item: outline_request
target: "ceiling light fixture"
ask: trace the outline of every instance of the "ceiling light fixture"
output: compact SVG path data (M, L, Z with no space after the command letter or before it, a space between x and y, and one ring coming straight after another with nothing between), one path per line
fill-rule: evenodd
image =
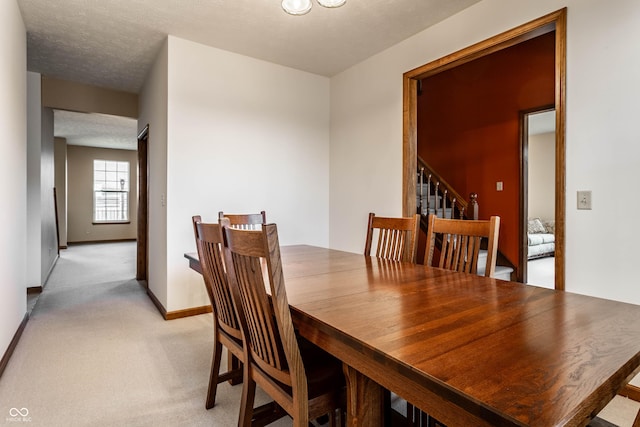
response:
M312 6L312 0L282 0L282 7L284 11L292 15L303 15L307 13L311 10ZM347 0L317 0L320 5L327 8L336 8L341 6L345 4Z
M317 0L320 5L327 8L336 8L341 6L345 4L347 0Z

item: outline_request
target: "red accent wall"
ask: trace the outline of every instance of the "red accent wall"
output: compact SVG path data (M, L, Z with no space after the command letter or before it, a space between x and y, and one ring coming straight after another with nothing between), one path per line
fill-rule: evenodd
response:
M520 169L520 112L554 104L554 84L555 31L541 36L427 78L422 81L422 93L418 97L418 154L462 195L467 196L472 192L478 193L479 217L484 220L494 214L501 217L499 249L513 264L519 267ZM500 192L495 190L497 181L504 182L504 190Z

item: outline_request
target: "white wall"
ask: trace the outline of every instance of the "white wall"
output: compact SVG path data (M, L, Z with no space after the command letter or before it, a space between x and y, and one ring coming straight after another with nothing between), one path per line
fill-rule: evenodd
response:
M27 257L31 260L38 260L38 262L33 262L27 272L27 287L37 287L43 285L41 270L41 244L42 240L41 227L41 194L40 190L41 182L41 149L42 127L41 87L41 77L39 73L27 72L27 164L26 168L27 174L27 210L26 214L27 228Z
M574 1L575 5L569 11L567 95L567 230L566 248L567 268L567 289L640 304L640 289L637 278L635 233L637 229L635 212L640 210L640 200L632 190L640 180L640 148L637 125L637 108L640 91L640 43L640 3L634 0L617 1L614 8L594 0L588 1ZM576 210L576 194L577 190L592 190L593 211Z
M53 111L49 108L42 108L41 103L41 77L39 73L27 72L27 142L26 146L27 160L26 170L27 174L27 257L31 261L27 273L27 287L43 287L57 259L57 242L53 190L55 179L54 154L54 136Z
M528 137L528 218L539 218L543 220L555 220L555 132L532 135Z
M402 174L402 73L568 5L566 175L567 180L566 233L566 290L640 304L640 288L636 283L634 238L635 218L631 213L640 210L640 201L629 189L640 181L640 146L636 127L637 97L640 92L640 24L640 4L635 0L618 0L615 5L597 0L541 0L534 2L519 0L484 0L454 16L349 69L331 79L331 128L330 247L360 252L365 235L366 213L372 211L387 214L401 214ZM576 190L593 190L594 210L576 211Z
M148 123L149 127L148 156L149 165L148 200L148 243L149 259L147 276L148 288L165 308L167 307L167 268L166 264L167 242L166 238L167 232L166 209L161 200L166 196L167 176L167 136L168 44L165 42L145 80L139 99L139 110L138 127L141 132Z
M58 257L58 241L56 233L56 228L53 189L55 185L54 142L54 133L53 110L50 108L42 108L42 128L40 163L40 190L41 210L40 223L41 245L40 251L41 267L41 280L44 285L55 264Z
M27 231L26 220L27 214L26 203L26 110L26 31L17 5L14 0L0 2L0 81L0 168L0 181L12 185L5 185L3 191L3 207L0 211L0 269L2 275L0 282L0 357L4 355L26 312L26 261L27 249L25 236Z
M205 221L217 222L217 211L236 212L252 212L267 211L267 221L277 223L281 244L304 243L328 247L329 117L329 79L169 36L168 108L167 223L168 311L209 304L201 277L189 270L183 252L196 250L190 217L199 213ZM158 202L152 198L151 205Z
M66 138L54 137L54 143L55 181L57 200L59 235L59 245L63 248L67 248L67 147Z

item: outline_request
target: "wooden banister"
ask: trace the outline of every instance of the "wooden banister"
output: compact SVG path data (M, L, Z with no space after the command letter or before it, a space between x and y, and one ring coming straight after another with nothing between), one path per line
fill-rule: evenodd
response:
M463 219L478 219L478 210L477 193L471 193L468 201L464 198L428 164L418 155L418 161L420 200L418 204L420 210L425 209L428 215L429 210L433 209L436 214L441 213L442 218L446 216L446 211L448 205L451 210L451 218L457 217ZM426 201L426 206L421 206L422 199ZM431 202L432 195L435 199L432 207Z
M477 193L471 193L470 196L470 200L468 204L469 208L468 214L469 218L470 219L477 220L478 218L479 212L479 208L477 200L478 196Z

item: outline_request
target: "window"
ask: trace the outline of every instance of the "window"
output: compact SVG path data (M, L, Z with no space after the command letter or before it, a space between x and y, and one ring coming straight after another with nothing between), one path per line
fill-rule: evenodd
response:
M94 201L93 216L94 222L129 222L129 162L123 161L94 160Z

